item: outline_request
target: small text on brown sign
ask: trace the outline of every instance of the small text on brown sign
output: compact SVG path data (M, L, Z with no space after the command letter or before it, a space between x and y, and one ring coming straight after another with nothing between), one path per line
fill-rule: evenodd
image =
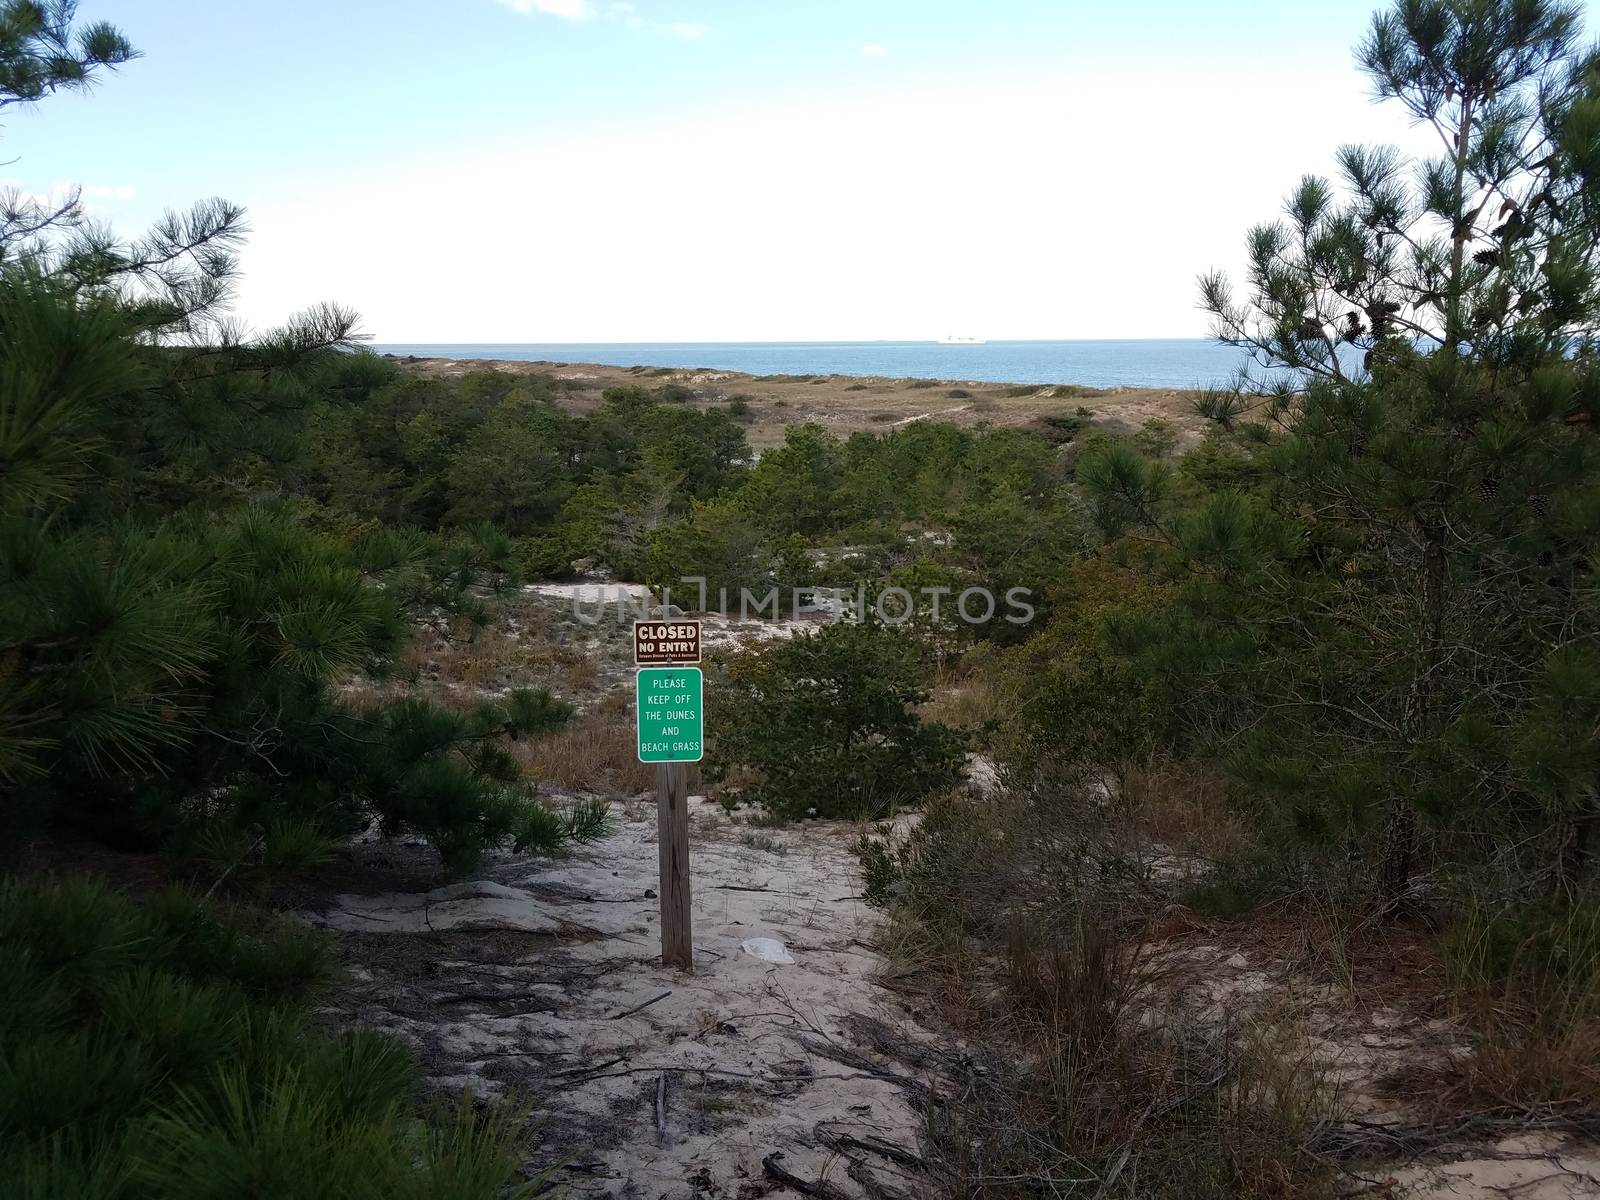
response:
M698 620L680 620L665 621L638 621L634 622L635 644L635 665L692 664L701 662L700 637L701 625Z

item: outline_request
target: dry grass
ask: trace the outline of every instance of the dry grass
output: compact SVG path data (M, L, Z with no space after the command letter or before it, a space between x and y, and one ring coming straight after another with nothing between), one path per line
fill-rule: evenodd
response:
M1159 843L1219 860L1241 857L1254 843L1254 833L1228 782L1221 775L1189 764L1158 762L1129 769L1121 782L1124 811L1137 828Z
M731 372L657 368L649 374L693 390L689 403L699 408L717 404L731 391L746 397L756 407L747 430L752 447L763 448L781 443L787 426L816 421L843 438L859 430L882 430L886 422L921 416L968 426L983 422L1016 427L1028 426L1042 413L1059 408L1060 398L1099 397L1095 419L1114 429L1135 430L1155 416L1166 420L1182 432L1185 443L1198 443L1207 423L1193 411L1188 393L1174 389L1099 389L1070 386L990 384L965 380L911 380L803 375L752 376ZM602 365L429 359L408 364L408 369L427 376L452 377L480 370L555 376L563 385L560 404L575 412L594 411L603 388L638 383L642 372ZM970 392L980 405L930 392L954 388ZM893 413L882 422L871 419L878 412Z
M1445 1105L1479 1107L1557 1105L1600 1109L1600 898L1592 897L1566 905L1550 902L1506 905L1478 902L1447 933L1444 944L1455 1010L1476 1035L1471 1055L1442 1069Z
M945 1006L955 1003L966 1036L988 1050L961 1084L965 1100L937 1114L932 1131L954 1177L952 1194L970 1197L1029 1197L1043 1195L1132 1196L1330 1197L1336 1194L1335 1171L1311 1149L1318 1129L1338 1115L1336 1093L1316 1061L1308 1037L1292 1025L1224 1019L1213 1027L1168 1020L1156 1028L1142 1029L1139 1018L1152 993L1153 968L1106 926L1086 916L1068 936L1021 921L1012 927L999 977L983 985L972 968L941 993Z
M980 673L970 672L936 684L929 699L918 710L920 718L959 728L977 730L1004 717L1005 709L1000 696L988 678Z
M447 642L435 641L419 647L421 660L416 667L419 679L470 692L496 693L515 687L540 686L566 698L580 698L595 689L599 677L593 657L582 647L557 639L549 625L535 621L514 633L500 626L479 630L475 636Z
M1441 1068L1434 1094L1444 1110L1512 1108L1527 1110L1545 1106L1585 1108L1592 1112L1600 1105L1600 1021L1593 1014L1575 1015L1560 1001L1540 1000L1533 996L1484 995L1470 998L1465 1014L1476 1034L1471 1052Z
M551 734L521 743L512 751L532 779L568 792L604 795L634 795L654 788L654 767L638 761L635 723L630 712L609 701Z
M1116 859L1122 837L1091 800L1053 794L1007 797L944 796L929 805L919 826L890 850L899 877L893 924L883 947L895 963L892 976L958 1031L971 1051L954 1069L953 1102L930 1113L930 1135L957 1194L965 1197L1138 1196L1320 1197L1333 1195L1334 1171L1312 1148L1316 1129L1335 1112L1334 1092L1315 1064L1307 1037L1292 1025L1223 1020L1198 1026L1168 1007L1149 1028L1141 1017L1160 1002L1163 967L1139 952L1153 913Z

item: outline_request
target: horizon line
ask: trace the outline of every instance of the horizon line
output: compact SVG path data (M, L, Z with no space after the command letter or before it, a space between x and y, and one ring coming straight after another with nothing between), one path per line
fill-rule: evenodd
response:
M543 346L554 347L788 345L797 346L820 345L904 345L933 346L948 345L951 350L967 349L982 345L1009 344L1080 344L1118 342L1140 343L1163 342L1201 342L1224 346L1228 344L1210 337L1198 336L1177 337L1146 336L1138 337L1064 338L987 338L980 342L951 345L935 339L888 338L866 339L727 339L592 341L475 341L363 339L370 346Z

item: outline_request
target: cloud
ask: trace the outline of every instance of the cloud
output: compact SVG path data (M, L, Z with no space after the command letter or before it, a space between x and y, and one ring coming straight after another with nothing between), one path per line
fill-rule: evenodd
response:
M13 179L0 179L0 192L8 193L18 202L33 203L50 210L60 209L74 193L78 196L82 210L92 215L101 214L111 207L134 201L139 193L133 185L86 184L81 186L69 181L57 180L46 189L37 188Z
M708 31L706 25L684 21L671 21L665 22L648 19L638 14L634 4L625 0L616 0L606 6L605 15L607 20L618 23L631 30L655 33L683 40L697 41L704 39Z
M888 49L884 45L874 43L864 45L859 48L862 55L873 57L885 56L888 52Z
M510 142L465 143L434 155L397 158L368 170L291 180L251 204L255 234L245 252L239 315L255 327L272 327L312 297L333 297L354 307L380 342L552 342L932 338L956 329L996 338L1206 337L1209 324L1196 307L1193 278L1207 269L1247 270L1243 231L1281 211L1282 191L1308 170L1332 170L1330 148L1345 142L1388 143L1431 154L1433 131L1369 100L1354 67L1339 59L1322 66L1264 63L1258 72L1218 74L1209 64L1105 63L1081 70L931 79L920 85L804 96L711 112L654 110L605 126L537 129ZM507 219L462 229L445 254L398 256L394 250L436 219L440 178L457 194L516 197ZM681 176L684 162L740 162L715 188L659 188L640 205L638 180ZM1217 154L1217 127L1249 127L1263 149L1246 156ZM1321 99L1311 107L1261 105L1260 97L1300 89ZM1085 120L1111 93L1124 95L1113 120ZM991 185L1027 162L1025 186L996 190ZM664 305L652 280L671 280L672 303ZM1185 184L1181 213L1173 214L1173 179ZM931 189L928 163L946 163ZM550 180L583 180L583 187L550 187Z
M592 0L498 0L501 4L515 12L526 15L540 13L568 20L579 21L589 20L597 14Z
M655 33L687 41L703 40L709 30L705 25L686 21L661 21L649 19L638 14L635 5L628 0L612 0L601 9L595 0L497 0L500 4L514 12L525 15L543 14L575 22L589 21L603 15L606 20L632 30Z

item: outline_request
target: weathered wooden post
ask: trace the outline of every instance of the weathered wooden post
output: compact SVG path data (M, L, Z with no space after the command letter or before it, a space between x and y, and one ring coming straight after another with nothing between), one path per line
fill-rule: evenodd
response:
M693 955L686 763L700 761L703 755L703 673L699 667L684 664L700 662L700 625L699 621L636 621L635 625L636 721L639 760L655 764L658 817L659 891L663 965L693 971Z
M656 765L660 886L662 964L692 971L693 959L687 801L687 768L682 762L663 762Z

